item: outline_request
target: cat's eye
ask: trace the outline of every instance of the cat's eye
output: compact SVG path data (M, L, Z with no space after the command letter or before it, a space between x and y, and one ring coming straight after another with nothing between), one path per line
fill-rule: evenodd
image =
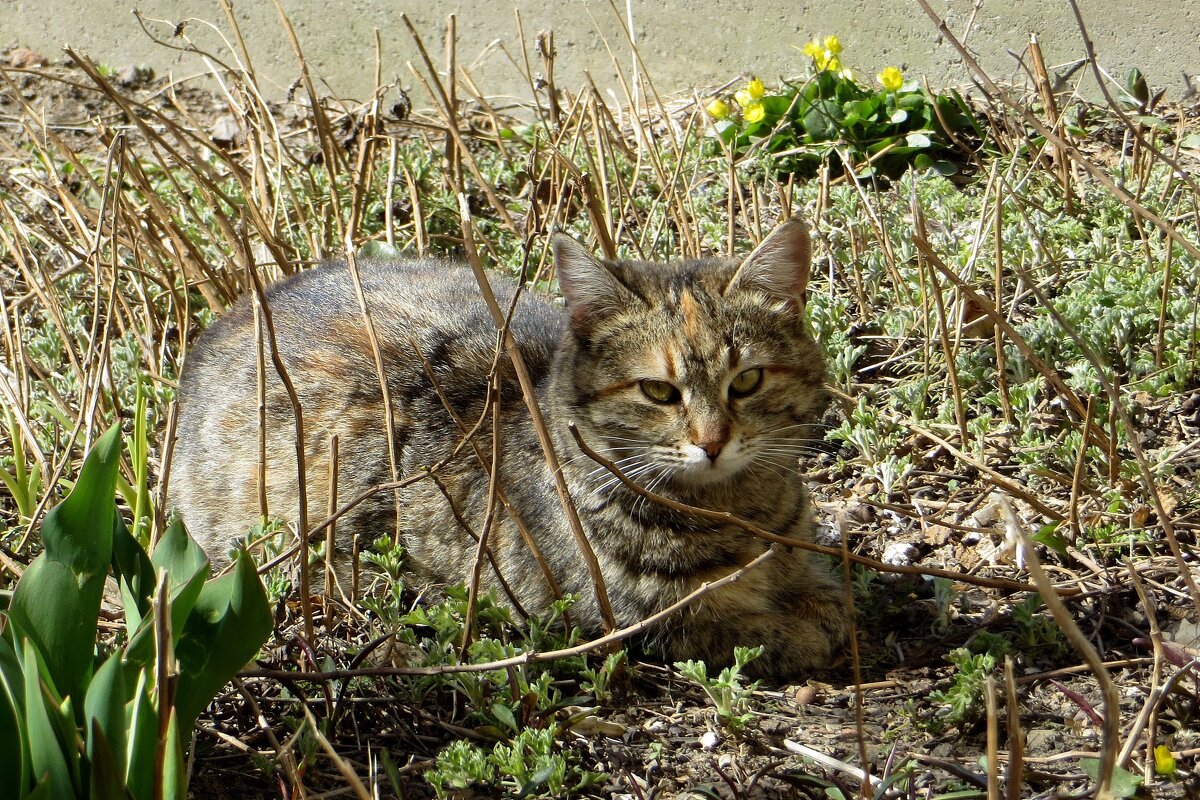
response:
M639 384L642 392L652 401L662 404L671 404L678 403L681 399L681 394L678 388L666 381L651 379L642 379Z
M763 375L762 368L753 368L744 371L735 376L730 384L730 394L735 397L745 397L757 390L761 383Z

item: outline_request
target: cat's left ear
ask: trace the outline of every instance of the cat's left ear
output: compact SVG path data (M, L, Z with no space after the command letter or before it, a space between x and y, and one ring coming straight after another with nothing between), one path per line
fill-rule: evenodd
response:
M800 308L805 304L807 284L810 276L812 250L810 237L806 224L798 217L791 217L776 228L745 258L735 271L725 289L727 295L735 291L754 290L795 302Z

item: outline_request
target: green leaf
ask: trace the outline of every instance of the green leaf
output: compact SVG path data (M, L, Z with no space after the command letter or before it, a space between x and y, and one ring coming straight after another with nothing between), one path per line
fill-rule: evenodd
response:
M370 240L363 244L359 251L358 255L365 259L384 259L395 258L400 252L393 246L384 241L374 240Z
M894 124L900 124L906 122L909 115L907 111L901 108L899 108L890 115L889 121Z
M209 561L201 547L188 535L180 518L176 517L156 545L150 559L156 571L165 570L169 581L169 592L172 630L176 643L184 628L187 618L191 613L209 574Z
M152 800L159 731L159 722L149 693L148 670L140 670L134 694L127 711L129 721L127 741L125 780L130 796L138 800Z
M803 127L814 141L827 141L837 138L839 133L838 124L841 118L840 109L837 105L829 101L822 100L815 103L803 118Z
M49 796L58 800L73 800L77 786L66 758L65 752L78 752L78 748L67 748L65 742L60 741L58 733L59 726L53 718L62 714L56 705L47 703L48 695L53 696L53 692L46 690L41 679L41 667L34 643L27 639L23 643L23 659L25 679L25 717L29 739L31 772L35 776L48 775Z
M1130 772L1118 766L1114 765L1111 788L1114 795L1119 798L1128 798L1135 795L1143 782L1143 777ZM1099 759L1093 758L1081 758L1079 762L1080 767L1085 774L1094 781L1099 781Z
M92 734L87 741L87 753L93 765L101 758L112 758L115 775L124 776L126 736L126 710L127 692L124 667L120 654L114 652L97 670L88 688L84 703L84 719L87 730L100 733L103 744ZM107 752L97 752L98 745ZM92 779L93 785L97 779L94 774Z
M926 148L930 147L932 143L930 139L926 134L918 132L913 132L906 135L906 142L907 146L915 148Z
M97 622L105 578L101 573L84 579L64 564L49 559L48 554L44 553L36 558L21 577L14 595L10 621L19 636L27 637L39 653L56 687L61 687L64 695L82 695L86 675L93 662Z
M1143 74L1138 68L1134 67L1129 70L1126 76L1125 85L1125 90L1136 103L1138 107L1145 108L1149 104L1150 98L1150 90Z
M121 591L122 604L125 612L127 632L131 637L140 624L143 617L150 610L150 600L156 582L154 568L145 551L129 531L119 513L115 518L113 537L112 556L113 572Z
M250 661L272 631L272 619L265 591L249 555L243 550L237 556L233 572L206 582L178 640L176 655L180 666L175 701L181 730L191 730L196 717L233 675Z
M127 800L123 777L123 770L117 762L117 758L98 720L92 720L88 738L89 760L89 800Z
M950 161L943 159L939 159L934 161L932 168L944 177L948 177L957 174L959 170L957 165Z
M163 800L187 800L187 778L182 745L179 734L178 715L172 712L164 744L165 750L162 777Z
M41 527L41 538L46 552L52 559L69 567L81 575L106 574L111 561L112 517L115 513L114 492L121 447L119 428L115 426L97 440L86 458L77 481L67 498L48 513Z
M1033 541L1047 547L1060 555L1065 556L1068 554L1068 543L1064 538L1057 534L1057 530L1059 526L1059 522L1054 522L1043 526L1031 537Z
M66 695L81 696L84 677L92 665L98 615L105 580L112 557L113 518L115 514L114 491L120 448L119 428L115 427L101 437L86 458L79 477L67 498L48 513L40 529L45 551L35 559L19 581L12 600L10 619L20 633L29 638L40 654L56 687Z
M25 683L21 661L6 636L0 636L0 797L19 797L28 780L30 766L24 707Z
M519 732L520 728L513 712L505 703L497 702L492 705L492 714L514 732Z

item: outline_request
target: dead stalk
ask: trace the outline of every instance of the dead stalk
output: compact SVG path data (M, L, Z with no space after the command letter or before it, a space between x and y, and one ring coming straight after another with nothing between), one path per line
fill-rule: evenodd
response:
M1041 566L1035 547L1026 533L1024 525L1006 498L1000 499L1009 537L1023 548L1029 574L1053 619L1077 653L1082 657L1099 684L1104 701L1103 725L1099 773L1096 796L1099 800L1113 800L1112 778L1120 744L1120 713L1119 694L1101 658L1077 625Z

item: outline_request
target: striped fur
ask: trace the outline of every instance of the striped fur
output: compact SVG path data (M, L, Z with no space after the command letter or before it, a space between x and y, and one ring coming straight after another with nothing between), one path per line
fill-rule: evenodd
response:
M585 440L641 483L677 500L734 513L782 535L810 539L813 513L796 464L826 403L823 360L802 321L809 262L808 235L802 223L790 220L743 261L697 260L669 264L597 261L579 244L560 236L552 243L567 310L531 293L520 298L511 329L533 378L582 522L599 559L619 625L640 620L761 553L767 545L734 528L680 514L637 497L579 452L566 426L574 420ZM473 567L476 537L485 524L489 481L472 447L450 456L461 435L445 401L468 428L483 414L498 335L467 268L447 262L413 261L361 263L360 272L378 336L395 417L394 444L399 475L407 476L444 461L435 476L400 490L398 512L390 492L377 493L338 522L340 548L356 533L366 542L399 529L411 570L437 580L464 581ZM304 416L310 521L325 517L329 436L340 438L339 497L346 500L390 478L382 395L347 267L335 261L292 277L267 290L281 355L299 395ZM244 299L207 331L190 352L182 380L171 500L196 538L216 560L259 518L256 350L252 309ZM847 626L840 585L802 550L780 548L775 558L649 633L646 644L666 658L703 658L715 665L730 662L734 644L765 644L768 652L754 664L760 674L782 678L831 663L845 641ZM592 632L601 624L588 574L567 526L511 368L501 357L499 482L503 497L488 535L495 569L484 569L484 585L532 612L544 610L553 597L521 531L535 540L563 591L578 595L572 618ZM267 500L270 514L294 520L298 502L291 403L267 362ZM474 437L481 456L491 461L491 420ZM515 289L497 284L499 300L506 307Z

